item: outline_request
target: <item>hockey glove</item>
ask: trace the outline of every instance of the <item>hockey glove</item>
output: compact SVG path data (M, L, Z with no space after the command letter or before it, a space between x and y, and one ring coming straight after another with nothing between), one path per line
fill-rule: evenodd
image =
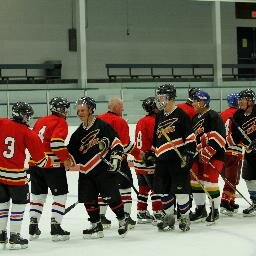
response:
M110 158L110 162L112 166L109 170L109 171L113 172L117 172L119 171L121 167L122 157L123 153L122 152L114 151L111 154Z
M155 164L156 158L155 154L152 150L148 150L147 152L146 150L143 160L144 162L147 167L150 166L156 165Z
M212 148L212 147L208 145L209 146L204 147L200 153L199 154L199 161L205 164L208 164L210 160L216 152L216 150Z

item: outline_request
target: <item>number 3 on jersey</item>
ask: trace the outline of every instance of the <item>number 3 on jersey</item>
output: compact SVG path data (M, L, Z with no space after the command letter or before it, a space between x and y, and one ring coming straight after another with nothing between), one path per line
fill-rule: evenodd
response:
M6 137L5 140L6 149L7 150L3 151L3 155L4 157L9 159L13 157L14 153L14 149L15 139L12 137Z

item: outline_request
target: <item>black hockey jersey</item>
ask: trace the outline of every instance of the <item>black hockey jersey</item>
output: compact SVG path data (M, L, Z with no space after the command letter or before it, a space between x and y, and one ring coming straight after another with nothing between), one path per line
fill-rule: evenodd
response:
M82 123L72 135L69 142L68 147L69 152L75 159L76 163L80 165L80 171L86 174L90 172L92 175L95 167L102 162L102 157L109 161L111 152L116 151L123 152L123 148L121 143L116 133L112 127L107 123L95 117L91 124L89 127L85 127ZM105 140L103 141L109 145L105 150L101 151L99 150L99 146L98 144L100 140Z
M196 145L195 135L192 130L192 126L191 121L185 112L181 108L176 107L172 112L166 114L163 110L157 115L156 120L153 139L153 148L155 149L155 153L157 157L157 161L162 161L175 160L180 161L178 154L175 151L175 146L179 150L182 155L186 154L186 151L190 151L191 153L195 153ZM162 132L162 128L166 134L167 134L171 141L169 142Z
M198 114L193 118L192 122L193 126L193 130L196 136L197 146L197 150L198 152L207 145L211 146L212 148L216 150L216 152L213 157L213 159L216 159L224 162L225 156L226 133L224 124L220 116L216 111L210 109L202 114Z
M236 111L236 112L233 116L234 122L232 122L232 128L231 126L232 131L229 139L231 144L232 143L237 144L241 143L245 145L249 145L250 144L248 141L238 129L237 126L238 125L251 140L251 141L256 140L256 107L254 106L250 115L246 115L244 110L240 109Z

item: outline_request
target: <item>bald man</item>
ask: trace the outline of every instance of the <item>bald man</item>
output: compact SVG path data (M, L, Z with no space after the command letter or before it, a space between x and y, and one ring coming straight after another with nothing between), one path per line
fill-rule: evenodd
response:
M125 178L121 175L117 175L118 183L121 196L124 206L125 212L127 213L129 226L130 229L136 225L136 221L132 220L130 216L132 203L131 190L132 178L131 171L128 165L127 158L127 154L131 154L138 159L143 159L144 154L141 150L137 148L135 143L130 141L129 131L129 127L127 121L122 117L122 113L124 110L124 105L122 99L118 97L114 97L109 100L108 105L108 111L98 116L98 117L111 125L117 133L120 140L124 148L125 156L122 162L121 171L129 177L130 181ZM105 218L106 207L101 207L101 215L103 223L106 221L106 225L104 225L105 228L109 227L112 223ZM104 205L102 198L99 198L99 204Z

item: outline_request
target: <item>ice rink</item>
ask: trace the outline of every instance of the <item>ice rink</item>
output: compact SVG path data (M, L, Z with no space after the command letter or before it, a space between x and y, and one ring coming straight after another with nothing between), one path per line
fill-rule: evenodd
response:
M50 235L50 216L52 198L49 196L46 203L40 223L40 228L42 233L39 239L29 243L29 249L15 251L5 250L0 251L0 256L9 255L27 255L35 256L39 255L50 256L74 256L87 255L100 256L104 255L115 256L126 256L141 255L150 256L181 255L214 256L218 255L245 256L252 256L256 255L256 217L243 217L241 211L248 207L248 203L242 198L236 199L240 206L238 214L232 217L222 215L216 225L208 226L204 223L191 223L191 230L188 232L181 232L178 228L177 222L175 231L165 232L158 232L156 227L154 227L150 224L139 224L123 238L119 237L117 231L118 223L108 208L107 215L112 221L112 227L108 230L104 231L104 238L92 240L84 240L82 236L82 230L89 226L88 217L83 205L78 205L66 215L64 217L62 226L66 230L71 232L71 236L69 241L61 242L52 242ZM67 206L77 201L77 173L68 173L69 191ZM21 234L28 239L29 211L29 206L27 206ZM238 187L239 191L249 199L249 196L244 182L242 180ZM136 202L134 194L132 217L136 220ZM221 188L223 183L220 179ZM134 183L137 186L135 178Z

